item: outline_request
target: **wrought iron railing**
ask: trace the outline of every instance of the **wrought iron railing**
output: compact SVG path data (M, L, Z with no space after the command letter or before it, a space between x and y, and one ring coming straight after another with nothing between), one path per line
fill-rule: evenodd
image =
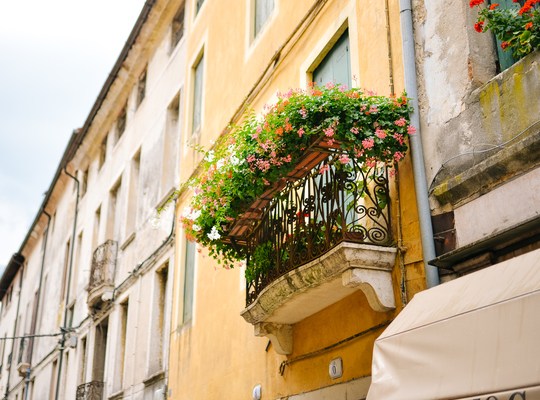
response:
M90 278L88 289L89 291L104 284L114 285L114 275L117 257L117 242L112 240L107 240L106 242L97 247L93 254Z
M246 304L251 304L268 284L284 274L321 256L343 241L388 246L392 244L390 225L388 170L384 167L360 165L353 160L340 159L334 155L314 166L307 175L300 179L288 182L274 197L262 211L260 220L246 239L247 261L247 279Z
M77 387L76 396L76 400L100 400L103 398L103 394L104 382L98 381L93 381L86 383L82 384Z

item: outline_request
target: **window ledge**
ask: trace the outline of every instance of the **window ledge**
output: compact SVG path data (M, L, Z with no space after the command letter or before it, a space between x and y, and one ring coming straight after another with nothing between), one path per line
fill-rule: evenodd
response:
M164 370L160 370L150 375L142 381L145 386L149 386L165 378L165 372Z
M132 243L136 236L136 232L132 232L124 241L120 247L121 250L123 251Z

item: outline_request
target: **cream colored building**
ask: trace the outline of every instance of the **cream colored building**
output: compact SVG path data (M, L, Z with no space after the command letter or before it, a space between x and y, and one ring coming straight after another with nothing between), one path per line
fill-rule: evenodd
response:
M372 350L375 339L415 293L426 287L411 164L409 158L400 165L399 180L389 179L392 224L384 228L392 239L384 246L344 241L308 263L300 265L265 284L264 289L247 286L243 268L224 270L208 254L207 250L186 240L182 226L177 227L177 252L174 283L169 370L169 398L197 400L218 399L365 399L370 383ZM370 89L382 95L401 94L404 88L399 1L316 0L206 0L186 2L187 53L185 118L183 129L192 134L192 141L208 150L230 124L241 123L243 113L250 108L259 114L277 99L276 93L306 87L311 80L323 85L329 82ZM195 154L180 161L182 182L192 174L202 156ZM189 188L181 192L177 206L179 216L188 205L192 194Z
M179 171L175 168L186 149L182 148L185 56L184 5L179 1L148 1L83 126L73 133L44 200L26 237L0 279L1 312L0 319L0 355L0 393L4 399L83 399L106 398L155 399L166 391L167 369L175 236L174 207L170 207L157 218L155 209L164 203L179 183Z

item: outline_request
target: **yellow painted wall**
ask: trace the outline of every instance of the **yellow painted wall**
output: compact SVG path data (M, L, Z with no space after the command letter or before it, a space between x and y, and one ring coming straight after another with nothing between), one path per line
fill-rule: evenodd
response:
M403 237L403 268L397 263L393 274L397 311L379 314L370 308L362 292L358 292L294 325L294 350L290 356L277 355L267 338L255 337L251 326L239 315L245 304L245 290L241 269L223 270L202 250L197 260L195 309L193 322L182 326L183 270L183 231L177 228L177 253L175 271L169 371L169 396L173 399L251 399L252 388L259 383L263 387L263 399L274 399L305 392L370 375L373 342L383 328L375 330L330 350L287 365L282 376L278 371L281 363L319 350L392 319L401 308L400 281L405 279L408 298L425 287L419 233L410 161L404 161L399 170L399 218L397 201L393 205L393 221L400 220ZM187 11L187 80L184 105L185 131L190 132L192 80L192 69L203 46L205 57L203 122L200 143L207 147L224 129L272 58L315 2L304 0L276 0L276 11L253 46L248 45L246 0L206 0L196 18L193 9ZM384 1L328 0L306 30L283 48L282 55L251 104L255 110L261 110L264 104L273 100L276 92L303 86L309 79L310 72L345 26L349 28L351 64L355 84L383 94L390 94L389 64ZM398 1L390 0L393 69L396 93L403 89ZM344 360L344 376L332 381L328 375L328 363L337 356ZM193 152L187 151L180 167L184 179L191 174L197 160ZM187 193L178 202L179 213L185 207L189 198ZM398 194L394 184L393 199ZM407 274L403 279L401 269Z

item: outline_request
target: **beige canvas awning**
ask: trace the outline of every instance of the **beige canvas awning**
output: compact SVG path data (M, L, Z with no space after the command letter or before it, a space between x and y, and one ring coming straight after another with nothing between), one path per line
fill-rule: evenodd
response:
M540 251L539 249L417 294L414 298L375 342L372 373L372 381L367 400L473 399L484 400L527 400L540 399Z

